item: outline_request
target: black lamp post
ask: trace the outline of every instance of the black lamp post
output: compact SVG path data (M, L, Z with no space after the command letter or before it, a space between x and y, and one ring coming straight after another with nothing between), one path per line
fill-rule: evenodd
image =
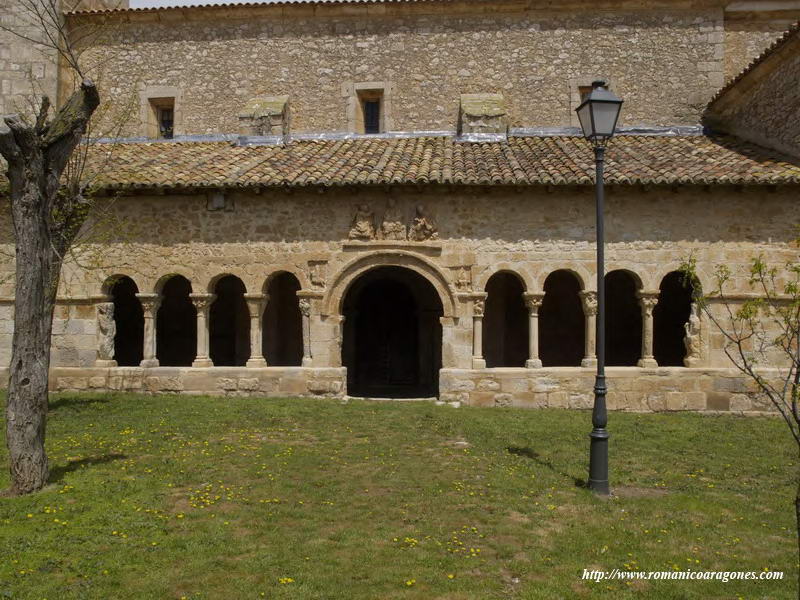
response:
M590 445L589 488L598 494L609 495L608 470L608 444L609 434L606 429L607 421L605 369L605 308L604 261L604 156L606 145L614 134L621 107L622 101L605 88L605 81L594 81L591 90L585 97L580 106L576 109L585 138L591 142L594 148L596 171L596 226L597 248L597 309L596 334L597 371L594 389L595 396L592 417L593 428L590 434Z

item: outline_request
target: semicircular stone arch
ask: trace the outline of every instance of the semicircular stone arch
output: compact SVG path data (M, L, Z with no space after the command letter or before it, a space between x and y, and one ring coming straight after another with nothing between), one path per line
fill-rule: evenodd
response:
M535 290L535 277L524 265L502 262L482 270L476 279L473 289L477 292L485 291L487 284L492 277L500 273L507 273L516 277L521 283L524 292L531 292Z
M425 259L409 252L397 251L375 253L359 257L346 264L332 279L331 284L321 303L323 315L338 315L342 313L344 299L350 286L363 274L374 268L382 266L395 266L409 269L417 273L429 281L436 291L442 304L444 317L457 317L457 305L451 288L445 276L440 269Z
M305 290L310 289L312 286L304 270L293 264L279 264L272 267L260 283L260 289L262 293L267 293L269 287L274 279L282 274L287 273L295 277L300 285L300 289Z
M136 283L136 277L123 273L113 273L103 278L100 287L99 295L106 296L111 296L115 285L124 279L130 279ZM137 283L137 291L139 289Z
M625 273L632 279L636 286L637 291L649 290L653 288L651 284L650 278L648 273L644 273L626 263L622 263L614 261L606 261L605 270L606 275L611 272L620 271Z
M205 283L202 285L198 285L198 289L204 290L208 293L215 293L214 291L220 280L230 276L234 277L241 281L245 288L245 292L249 292L251 288L248 284L247 274L243 271L239 269L229 269L220 272L206 279L202 279Z
M179 270L173 270L151 281L153 281L152 287L153 293L161 294L164 286L171 279L177 276L181 276L187 280L192 284L194 280L191 272L181 269ZM194 286L192 286L193 292L194 290Z
M593 283L596 278L594 273L590 273L583 265L571 263L546 263L537 274L532 290L540 293L544 293L545 282L552 273L559 271L565 271L571 273L576 279L581 290L591 290L595 287Z

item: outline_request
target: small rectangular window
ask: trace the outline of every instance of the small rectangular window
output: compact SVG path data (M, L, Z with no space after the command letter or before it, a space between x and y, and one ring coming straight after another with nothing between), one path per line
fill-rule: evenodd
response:
M363 102L364 120L364 134L373 134L380 133L380 100L366 100Z
M173 139L174 112L172 108L160 108L158 111L158 121L160 136L162 138L169 139Z
M383 95L382 90L371 89L357 91L358 104L356 130L358 133L369 134L378 134L384 132L383 103Z
M148 128L150 137L164 139L171 139L174 137L175 115L175 98L150 98L151 122Z

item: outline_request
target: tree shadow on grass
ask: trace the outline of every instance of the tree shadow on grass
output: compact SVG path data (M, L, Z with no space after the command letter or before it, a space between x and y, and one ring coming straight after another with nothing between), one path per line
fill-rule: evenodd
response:
M92 396L68 395L70 396L61 396L50 401L48 411L51 412L66 408L81 408L96 404L105 404L110 402L110 398L102 395Z
M66 474L87 466L98 465L109 463L118 460L126 459L127 455L116 453L114 454L109 454L93 457L89 457L77 460L70 461L65 465L60 465L53 468L50 471L49 483L56 483L62 480Z
M536 451L529 447L524 447L510 446L506 448L507 453L529 459L550 470L562 477L572 481L576 487L587 488L587 483L584 479L575 477L557 468L551 461L541 458Z

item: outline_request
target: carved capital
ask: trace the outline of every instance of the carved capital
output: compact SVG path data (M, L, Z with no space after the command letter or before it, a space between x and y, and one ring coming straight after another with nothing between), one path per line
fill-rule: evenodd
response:
M641 291L637 293L643 313L644 316L651 317L654 309L658 302L659 292L647 292Z
M597 298L597 292L593 291L583 291L579 293L581 298L585 315L588 316L596 316L598 311Z
M524 293L523 296L526 305L530 312L534 314L538 314L538 311L542 305L544 297L544 294L530 293Z
M251 318L255 318L260 317L263 313L269 298L269 294L245 293L244 297L246 301Z
M305 298L301 298L298 302L301 314L305 317L309 317L311 312L311 301Z
M188 295L199 314L204 314L216 298L215 294L192 293Z
M159 309L162 298L159 294L153 294L139 293L135 295L139 300L146 318L154 318L156 313Z
M473 303L473 315L477 317L483 317L485 310L485 300L481 298L479 299L475 299Z

